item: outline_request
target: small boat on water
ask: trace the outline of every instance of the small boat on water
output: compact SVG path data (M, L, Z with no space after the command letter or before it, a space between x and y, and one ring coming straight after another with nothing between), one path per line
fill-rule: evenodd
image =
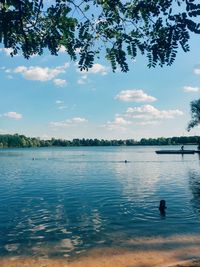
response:
M181 150L160 150L154 151L158 154L193 154L197 151L193 150L185 150L179 149Z

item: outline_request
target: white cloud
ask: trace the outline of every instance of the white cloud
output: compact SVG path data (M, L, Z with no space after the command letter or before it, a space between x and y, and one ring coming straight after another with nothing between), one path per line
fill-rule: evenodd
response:
M70 125L64 121L59 121L61 122L57 121L53 122L55 121L53 121L48 124L52 127L58 128L56 127L66 127Z
M104 66L100 64L97 63L93 65L92 68L91 67L88 71L88 73L97 74L106 75L108 72L108 67Z
M152 121L149 120L147 121L138 122L137 125L145 126L150 125L156 125L160 123L161 122L154 120L156 121L152 120Z
M102 127L108 129L106 130L118 131L122 131L124 132L131 129L133 125L134 126L140 126L155 125L160 124L163 120L176 118L174 117L183 115L183 112L177 109L171 110L159 110L153 106L151 105L143 105L145 106L135 107L129 107L124 114L117 114L115 115L115 119L112 121L107 121Z
M77 68L77 72L84 74L96 74L107 75L109 70L109 68L105 66L98 63L95 64L94 63L92 67L88 69L88 71L85 70L81 71Z
M67 106L65 105L60 105L62 106L58 106L59 111L60 110L67 109Z
M13 49L11 48L0 48L0 52L3 52L6 56L10 56L10 55L13 51Z
M183 90L184 88L184 92L191 93L200 92L200 88L199 87L185 86L184 86Z
M66 53L67 52L67 48L63 45L61 45L58 51L60 53ZM75 53L79 53L81 51L80 48L76 48L75 51Z
M129 107L126 112L125 116L130 118L137 119L146 119L150 120L161 119L172 119L177 116L183 115L183 112L177 109L173 110L159 110L154 107L155 106L149 105L143 105L145 106L137 107Z
M143 90L137 90L133 89L135 90L124 90L119 93L115 98L115 99L126 102L138 102L136 103L143 102L153 102L157 100L155 97L147 95Z
M83 123L88 121L84 118L78 117L76 117L72 119L71 122L74 123Z
M77 83L81 85L86 83L87 81L88 76L85 74L81 76L82 77L78 79Z
M196 68L195 70L194 68L194 73L198 75L200 75L200 68Z
M7 118L18 120L22 119L23 115L22 117L22 114L15 112L11 111L3 114L4 117L9 117Z
M63 87L67 85L67 81L63 79L55 79L53 80L54 84L55 85L59 87Z
M58 75L66 72L66 70L69 66L69 64L67 63L62 66L58 66L54 68L43 67L35 66L27 67L23 66L19 66L16 68L15 68L13 72L16 73L20 73L24 78L28 80L47 81L51 80L58 76Z
M114 121L109 121L105 124L101 127L103 127L109 130L119 130L124 131L126 130L126 126L130 125L131 123L131 122L126 120L122 117L115 117Z
M67 50L66 50L65 46L61 45L58 52L61 53L66 53Z
M6 78L10 80L14 79L13 78L13 76L11 75L7 75Z
M80 78L81 79L78 79L77 83L80 85L82 85L86 83L85 81Z
M5 69L5 73L11 73L13 71L10 69Z
M122 117L116 117L114 121L115 124L118 125L127 125L131 124L131 122L126 120Z
M78 117L73 117L75 118L65 120L63 121L54 121L49 123L50 126L54 128L62 128L72 126L74 126L86 123L88 122L88 120L84 118Z
M64 105L64 101L60 100L56 100L56 104L58 109L61 110L68 108L66 107L68 106Z
M56 104L61 105L59 104L64 104L64 101L58 100L56 100Z

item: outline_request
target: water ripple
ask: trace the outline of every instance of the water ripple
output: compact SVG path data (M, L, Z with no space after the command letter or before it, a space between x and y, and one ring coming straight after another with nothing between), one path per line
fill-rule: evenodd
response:
M108 246L118 246L123 243L125 239L143 236L158 236L182 233L200 232L200 167L198 158L194 157L167 156L162 157L155 154L153 148L144 148L87 148L71 149L8 150L0 153L0 204L0 255L35 255L43 257L50 256L58 256L69 257L73 255L82 253L89 248ZM167 204L166 214L161 214L158 208L160 199L165 199ZM125 159L129 161L128 164L123 163ZM36 160L32 161L33 156Z

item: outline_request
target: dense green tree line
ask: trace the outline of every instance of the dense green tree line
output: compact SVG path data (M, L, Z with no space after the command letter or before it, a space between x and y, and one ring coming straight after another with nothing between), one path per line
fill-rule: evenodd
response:
M5 134L0 136L0 148L14 148L37 147L43 147L60 146L64 147L77 146L123 146L146 145L173 145L192 144L196 144L200 143L200 136L193 136L185 137L187 136L164 138L165 137L156 138L149 138L147 139L143 138L139 141L135 141L134 139L122 140L108 140L100 139L102 140L96 139L77 139L69 140L57 139L53 138L49 140L42 140L39 138L35 138L27 137L23 135L14 134L14 135Z

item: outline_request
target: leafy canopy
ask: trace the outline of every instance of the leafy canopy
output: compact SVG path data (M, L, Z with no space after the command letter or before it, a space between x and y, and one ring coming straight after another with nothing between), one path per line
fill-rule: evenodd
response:
M73 61L78 59L80 70L92 67L95 58L98 57L102 49L105 56L111 63L114 72L118 65L124 73L129 70L127 62L127 58L135 59L138 53L145 54L148 59L148 67L154 67L158 64L161 66L165 65L170 65L174 62L178 48L180 47L186 52L190 51L188 42L191 33L200 34L200 25L198 22L200 15L200 6L199 1L191 0L53 0L0 0L0 41L5 48L12 48L11 56L21 52L26 59L32 55L37 54L41 55L45 49L48 49L52 55L56 55L62 45Z

